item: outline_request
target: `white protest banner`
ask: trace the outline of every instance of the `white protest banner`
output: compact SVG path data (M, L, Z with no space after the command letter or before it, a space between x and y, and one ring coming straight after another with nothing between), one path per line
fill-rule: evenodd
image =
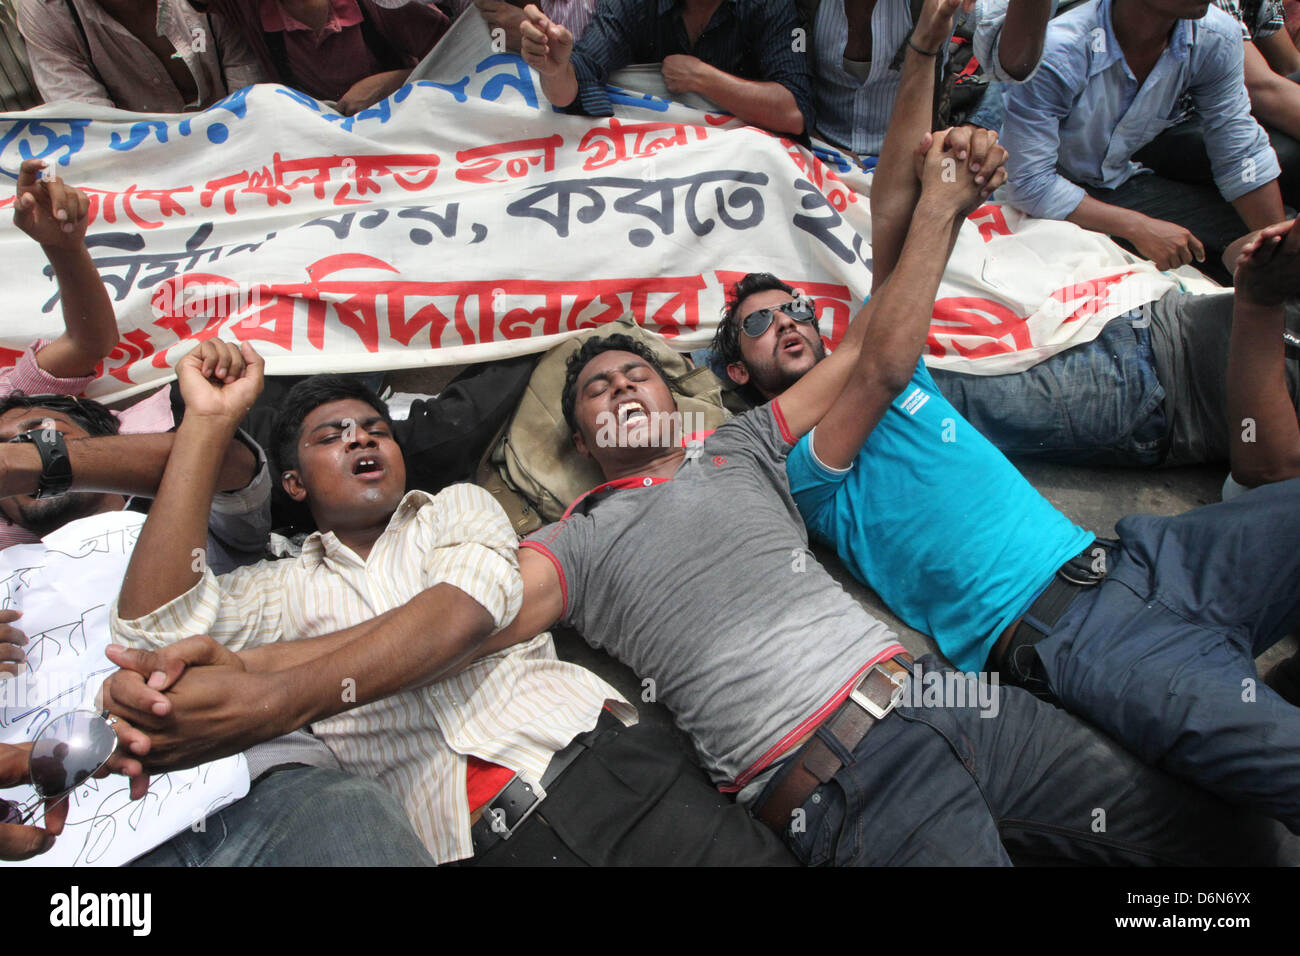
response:
M615 90L616 118L596 119L559 113L546 101L535 76L517 55L491 52L491 34L471 9L395 96L350 118L282 86L262 85L241 91L202 113L181 116L145 115L65 103L0 117L0 170L12 183L22 159L37 157L92 198L88 244L113 298L123 336L88 393L103 400L120 399L171 379L170 368L196 341L213 336L255 343L273 374L371 370L487 360L545 349L574 331L612 321L626 311L685 350L709 343L729 283L749 271L771 271L816 300L823 335L837 343L870 286L869 176L834 149L809 150L726 117L644 94ZM1178 285L1103 238L1062 222L1025 222L1011 210L990 202L964 227L940 293L928 360L986 375L1014 371L1095 336L1106 321ZM58 334L59 306L51 271L34 243L12 228L0 231L0 264L10 302L0 332L0 363L11 362L32 339Z

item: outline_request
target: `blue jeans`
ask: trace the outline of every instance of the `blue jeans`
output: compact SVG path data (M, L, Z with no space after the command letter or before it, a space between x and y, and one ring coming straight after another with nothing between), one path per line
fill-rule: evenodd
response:
M397 800L376 782L331 769L294 765L271 771L254 783L247 796L205 819L202 831L187 830L130 864L144 867L193 866L434 866L432 859L418 839Z
M846 765L810 796L785 836L796 857L808 865L1003 865L1033 863L1220 865L1289 863L1297 859L1297 840L1274 821L1242 811L1142 763L1105 736L1074 717L1017 688L1001 686L996 716L982 717L976 706L901 706L873 727L851 754L840 753ZM926 670L948 671L929 656L917 663Z
M1253 659L1300 624L1300 478L1256 489L1234 500L1198 508L1174 517L1128 516L1116 525L1120 543L1104 583L1076 597L1049 636L1035 646L1050 692L1067 708L1100 727L1145 761L1193 781L1228 800L1269 814L1300 833L1300 712L1258 679Z
M1154 465L1160 461L1169 427L1163 404L1166 393L1158 380L1148 326L1141 310L1134 310L1109 322L1095 341L1066 350L1020 373L996 376L978 376L930 368L931 375L946 398L982 434L1007 455L1050 459L1073 464Z

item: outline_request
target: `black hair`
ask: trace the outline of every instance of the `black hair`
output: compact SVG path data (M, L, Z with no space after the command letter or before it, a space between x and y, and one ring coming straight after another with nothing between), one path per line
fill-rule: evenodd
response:
M310 413L322 405L336 401L354 399L369 405L379 413L391 430L393 423L386 404L368 387L355 378L337 374L319 374L298 382L286 394L272 424L269 454L277 474L299 468L297 449L303 422Z
M762 292L779 290L795 296L796 289L769 273L750 273L735 283L728 295L724 312L710 349L727 365L742 361L742 353L740 345L740 324L737 320L737 313L740 303L751 296Z
M562 412L571 433L579 432L575 415L578 379L582 371L593 358L607 351L623 351L635 354L645 360L672 392L673 382L652 350L627 334L617 333L608 336L590 338L567 359L565 380L562 395Z
M40 395L28 395L20 391L14 391L0 401L0 416L14 409L29 409L42 408L65 414L92 436L99 437L119 434L119 420L102 404L90 399L72 396L48 394Z

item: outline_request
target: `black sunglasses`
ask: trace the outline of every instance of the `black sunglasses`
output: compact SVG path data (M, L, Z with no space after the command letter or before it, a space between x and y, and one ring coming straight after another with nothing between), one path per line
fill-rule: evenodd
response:
M747 315L741 322L741 329L747 336L756 338L764 334L774 321L776 312L784 313L796 322L811 324L816 324L817 317L813 303L809 299L797 298L778 307L760 309Z

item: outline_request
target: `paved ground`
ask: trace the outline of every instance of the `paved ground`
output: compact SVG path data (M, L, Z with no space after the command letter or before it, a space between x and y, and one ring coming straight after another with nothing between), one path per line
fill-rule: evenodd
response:
M1078 524L1102 536L1113 536L1116 521L1130 513L1173 515L1218 500L1227 466L1218 465L1159 470L1067 467L1029 461L1016 463L1039 491ZM562 658L581 664L601 675L640 708L643 720L671 727L671 714L661 705L642 701L642 686L629 669L602 652L593 651L573 632L556 633L557 650ZM898 632L904 645L915 655L937 650L932 640L900 622L881 602L875 593L853 579L831 551L815 546L816 556L840 583L873 614L886 622ZM397 391L437 392L459 369L429 369L390 374L388 381ZM1293 634L1257 660L1261 676L1280 660L1296 651L1297 639ZM688 750L690 742L679 732L679 738ZM968 587L970 582L953 582L954 587Z

